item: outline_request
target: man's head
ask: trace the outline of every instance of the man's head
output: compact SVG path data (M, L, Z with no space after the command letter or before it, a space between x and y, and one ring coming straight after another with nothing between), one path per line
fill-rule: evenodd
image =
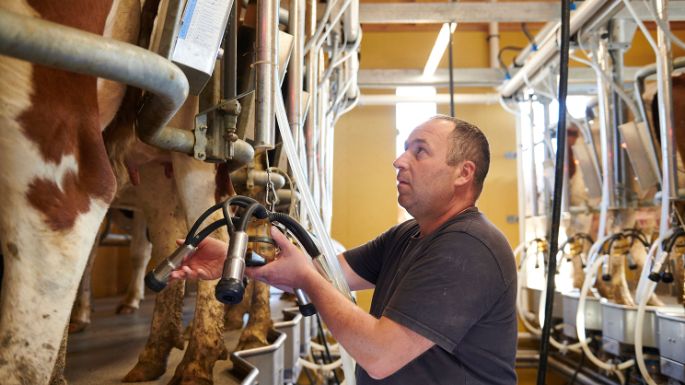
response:
M413 217L437 218L451 213L451 211L472 205L480 193L489 165L489 150L487 141L481 131L476 127L463 121L445 116L435 116L413 130L405 145L405 152L395 160L394 165L398 171L398 201Z
M450 139L447 162L449 165L456 166L465 161L470 161L474 163L475 167L474 184L476 188L476 199L482 191L484 181L489 170L490 158L489 144L486 137L480 129L474 125L464 121L445 115L437 115L428 120L441 120L451 122L454 126Z

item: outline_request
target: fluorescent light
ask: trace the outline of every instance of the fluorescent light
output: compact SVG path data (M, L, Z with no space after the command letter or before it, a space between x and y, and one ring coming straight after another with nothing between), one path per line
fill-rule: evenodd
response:
M424 68L423 75L425 77L433 76L436 71L449 42L450 33L453 33L456 28L456 23L451 23L451 29L450 27L450 23L444 23L439 33L433 48Z

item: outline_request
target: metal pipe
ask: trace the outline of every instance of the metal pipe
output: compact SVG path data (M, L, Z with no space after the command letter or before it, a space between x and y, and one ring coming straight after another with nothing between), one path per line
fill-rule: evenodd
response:
M138 134L144 142L160 148L192 154L194 139L192 132L165 126L184 102L188 94L188 82L182 71L172 63L158 55L136 46L40 19L20 15L0 9L0 54L63 70L94 76L129 84L150 92L151 96L144 105L139 114Z
M331 55L330 65L325 72L320 82L320 86L324 81L329 79L334 69L338 68L340 65L357 56L359 47L360 47L361 39L358 39L354 44L350 46L346 46L343 50L344 54L338 59L333 55ZM335 51L338 48L334 48Z
M226 99L233 99L237 94L237 51L238 19L238 2L234 0L231 8L228 27L227 26L225 37L223 61L224 66L223 77L223 97Z
M454 118L455 116L454 93L454 84L453 73L454 69L453 62L453 39L451 31L452 31L452 24L450 21L449 26L449 31L448 56L449 81L450 112L450 116Z
M362 94L359 103L361 105L390 105L398 103L409 103L430 102L440 104L446 104L450 102L450 98L449 94L444 93L428 97L414 96L401 96L389 94L378 95L372 94L373 95ZM454 103L463 105L466 104L485 104L490 105L499 103L499 94L494 93L482 94L468 94L458 93L454 95ZM354 85L353 78L349 80Z
M601 162L602 166L602 199L600 205L600 214L598 234L598 239L604 237L607 231L606 226L609 207L615 207L614 174L613 166L615 154L613 145L615 133L611 126L610 85L605 81L605 77L601 76L597 76L598 92L598 98L600 129L600 146L602 150ZM594 53L595 59L598 63L599 69L606 74L611 75L612 67L608 49L610 44L606 38L600 38Z
M321 35L334 6L337 4L338 0L327 0L326 7L323 14L322 18L318 21L316 20L317 10L316 1L313 1L313 7L311 15L312 19L312 24L317 31L312 30L310 37L307 41L305 45L305 49L304 54L308 53L313 47L318 40Z
M253 170L249 171L245 170L244 172L235 172L231 174L231 179L234 184L241 184L245 183L248 179L248 172L252 173L250 176L255 186L265 187L270 179L274 186L274 189L281 189L285 184L285 179L282 175L275 173L271 173L269 177L268 172L261 170Z
M324 41L326 40L328 36L333 30L342 17L345 11L350 5L352 2L352 0L346 0L341 6L338 11L328 24L326 23L327 28L318 38L315 42L314 50L317 51L322 46ZM307 48L304 49L307 50Z
M274 44L277 26L277 20L273 3L278 3L278 1L268 0L257 0L257 24L255 74L255 141L254 145L255 149L273 149L275 144L274 107L274 96L277 88L274 79L277 66L277 48Z
M572 367L570 363L565 359L556 355L548 359L550 368L567 377L572 378L576 372L575 383L582 385L595 385L599 384L604 385L618 385L620 384L608 378L590 370L587 368L583 368L577 369ZM578 364L574 363L572 364L576 365Z
M167 4L167 9L158 48L157 48L156 52L166 58L170 58L172 53L180 25L184 6L184 1L178 0L169 0Z
M529 97L529 121L530 127L529 140L527 144L530 152L530 162L529 166L531 171L531 184L534 188L534 193L532 197L531 214L533 216L538 216L540 213L538 192L537 179L538 181L535 154L535 139L533 133L535 126L535 114L533 106L533 99Z
M361 31L359 19L359 0L353 0L347 10L344 14L343 23L343 32L345 36L345 40L349 43L351 42L355 42L360 39L360 33Z
M670 40L668 35L669 31L665 31L661 28L657 28L657 44L660 52L657 58L657 83L662 162L662 182L661 195L662 205L660 223L660 235L665 234L669 227L670 213L670 201L677 198L678 185L677 172L677 164L675 142L672 85L671 75L672 71L672 56ZM657 17L663 21L664 27L668 28L668 0L656 0Z
M488 35L487 39L489 48L489 60L491 68L497 68L499 67L497 59L497 56L499 52L499 38L500 40L499 31L499 26L497 22L492 22L488 24ZM491 0L492 3L496 2L496 0Z
M289 121L294 137L301 138L300 132L302 129L302 98L304 63L303 58L305 31L305 5L304 0L290 0L290 4L289 33L294 36L292 55L289 62L288 71L288 97L287 104ZM298 144L297 149L301 148Z
M622 145L622 141L617 128L625 122L625 107L623 101L612 86L611 99L613 107L612 120L612 124L615 134L613 145L615 155L614 160L614 177L616 200L617 207L625 208L627 204L627 187L626 152ZM616 48L610 49L609 53L613 63L612 70L612 79L615 84L623 85L623 70L624 66L623 49L619 44L615 44ZM616 42L615 35L623 27L620 23L610 22L610 38L611 42Z
M548 38L539 48L538 53L529 60L500 90L500 94L506 98L513 96L519 89L525 85L525 79L530 79L534 77L535 73L545 66L547 62L557 53L558 49L557 39ZM573 35L599 11L604 7L611 5L612 2L605 0L588 0L579 5L577 9L573 14L570 23L570 34ZM550 37L555 37L559 27L559 23L557 23L550 33Z

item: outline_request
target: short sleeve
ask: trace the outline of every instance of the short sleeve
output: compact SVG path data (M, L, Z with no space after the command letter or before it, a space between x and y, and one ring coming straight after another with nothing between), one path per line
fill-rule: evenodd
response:
M403 275L397 288L390 299L383 315L429 339L447 351L454 352L459 343L473 325L486 315L506 289L499 266L491 252L483 243L471 235L460 232L449 232L436 237Z
M343 254L347 262L354 272L372 284L376 284L382 265L382 254L387 240L390 236L389 231L382 234L373 240L358 247L347 250Z

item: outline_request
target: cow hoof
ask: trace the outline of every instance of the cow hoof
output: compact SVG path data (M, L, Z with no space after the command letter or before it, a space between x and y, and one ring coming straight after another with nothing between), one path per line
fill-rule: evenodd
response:
M80 321L70 321L68 329L68 333L70 334L74 334L82 332L89 326L90 322Z
M213 381L205 379L199 378L193 377L195 378L185 378L175 377L171 379L167 385L213 385Z
M141 362L139 361L133 369L123 378L122 382L137 382L152 381L157 379L163 375L166 371L166 367L161 365L145 362Z
M243 328L244 324L244 319L243 321L242 315L240 318L236 317L226 317L225 322L225 330L229 331L232 330L239 330Z
M229 356L229 352L225 345L223 345L220 354L219 352L218 360L227 360Z
M120 304L117 308L116 310L116 314L123 315L127 315L134 314L138 309L129 305L124 304Z

